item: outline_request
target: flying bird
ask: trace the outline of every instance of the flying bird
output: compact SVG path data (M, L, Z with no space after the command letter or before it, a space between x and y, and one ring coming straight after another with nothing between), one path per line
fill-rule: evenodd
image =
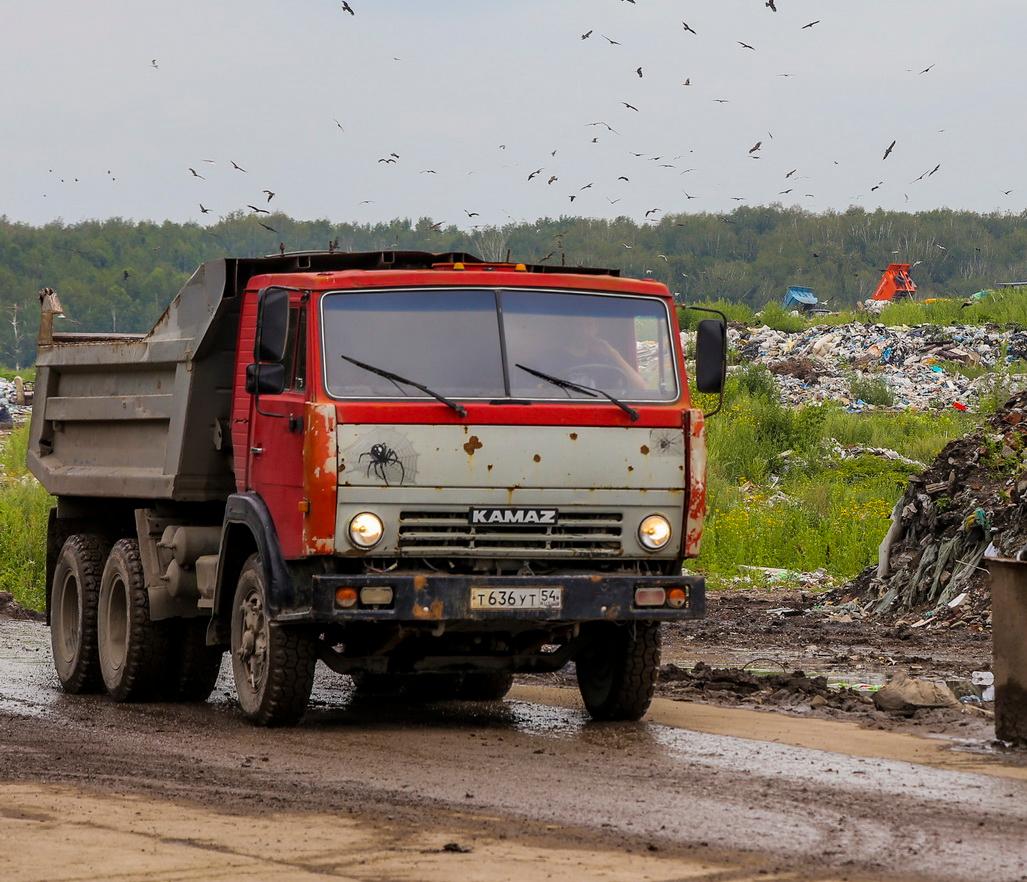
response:
M628 177L622 175L617 178L618 181L622 180L626 182L630 182Z
M1010 190L1005 190L1001 193L1005 196L1009 196L1013 191L1011 188Z
M685 32L689 32L693 34L693 35L697 35L697 32L685 22L682 21L683 28Z
M205 180L204 176L200 175L196 170L190 167L188 169L194 177L204 180Z
M267 197L268 204L276 194L274 192L267 189L261 190Z
M625 102L621 102L626 108L636 112L639 112L637 107L636 107L629 103Z
M741 41L736 41L741 47L750 50L755 51L755 47L751 45Z
M936 64L937 63L933 63L926 68L920 71L920 75L922 75L928 73Z
M791 193L793 189L794 188L790 188L782 191L779 191L779 195L786 195Z
M882 161L887 159L892 152L897 142L896 140L893 140L884 153Z
M481 215L479 214L481 213L464 210L464 212L467 216L469 218L477 217Z
M752 154L756 152L761 149L762 144L762 140L758 140L748 151L749 154Z
M420 174L437 174L436 170L432 169L425 169L420 172Z
M657 208L653 208L645 212L645 217L648 218L652 215L661 211L661 209Z
M770 9L774 12L778 12L775 4L775 0L766 0L765 6Z
M612 128L609 124L603 121L590 122L587 126L601 126L605 127L608 131L612 133L619 134L616 130Z
M204 207L201 202L199 205L202 214L210 213L211 209Z
M691 83L690 78L686 78L686 79L682 84L682 86L691 86Z
M884 182L882 181L871 187L871 192L873 192L880 188L883 184Z
M547 182L548 186L559 180L558 176L554 175L553 175L548 178Z
M235 161L230 161L233 168L240 171L245 173L247 170L238 165Z
M794 169L790 171L785 175L785 179L787 179L794 175L797 171L797 169Z
M266 213L271 214L268 210L261 208L251 204L246 205L255 212L260 213Z
M262 222L257 222L260 226L269 231L277 234L278 231L266 224Z
M639 78L643 78L643 69L640 65L635 71Z
M940 162L939 164L934 167L928 174L927 176L929 177L931 176L939 170L941 166Z
M528 174L527 180L529 181L532 180L535 176L539 175L544 169L540 168Z
M580 39L585 40L589 39L593 32L592 28L590 30L581 35Z
M614 40L606 35L605 34L601 34L608 42L611 45L622 45L618 41Z
M584 190L592 188L595 182L591 182L579 188L579 191L584 191Z
M712 100L716 103L729 103L729 99L722 99L716 98Z
M155 69L159 69L159 66L156 58L152 59L151 60L151 66Z
M377 159L377 163L382 164L382 163L387 164L397 164L397 159L390 157L385 157Z
M698 198L696 196L689 194L685 191L682 191L684 195L685 195L687 200L692 200L690 199Z
M341 7L342 11L351 15L351 16L355 16L355 12L347 1L343 0Z
M806 29L812 29L815 25L819 24L821 20L815 20L803 26L799 30Z

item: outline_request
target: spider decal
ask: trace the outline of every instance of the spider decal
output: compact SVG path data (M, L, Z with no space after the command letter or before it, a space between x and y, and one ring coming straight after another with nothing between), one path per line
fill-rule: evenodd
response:
M361 462L366 456L369 460L365 475L369 477L373 473L389 487L388 470L391 466L398 466L400 470L400 485L405 481L405 468L395 450L382 443L373 444L369 451L360 454L357 462Z

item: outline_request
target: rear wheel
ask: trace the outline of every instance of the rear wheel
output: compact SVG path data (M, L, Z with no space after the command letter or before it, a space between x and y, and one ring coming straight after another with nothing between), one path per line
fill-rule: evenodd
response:
M586 640L575 661L579 688L586 708L592 719L614 721L636 721L644 715L651 703L659 667L661 644L659 622L636 622L626 625L595 623L582 630Z
M172 622L151 622L149 611L149 598L144 579L138 543L135 539L120 539L110 550L100 583L98 618L98 636L100 667L104 683L111 697L119 702L156 700L165 696L166 666L171 653Z
M193 618L177 623L174 639L177 658L172 673L173 680L169 683L169 699L173 701L202 703L206 701L214 690L219 674L224 653L222 648L208 646L206 639L208 618Z
M73 534L66 539L56 562L52 583L51 604L51 642L55 668L63 690L71 694L100 692L103 688L97 644L97 612L101 578L108 546L102 537L94 534Z
M267 587L262 563L257 555L251 555L244 565L238 581L232 608L231 637L232 666L240 707L249 721L265 726L292 725L299 721L306 709L312 689L316 662L314 642L302 630L277 626L270 622L266 605Z

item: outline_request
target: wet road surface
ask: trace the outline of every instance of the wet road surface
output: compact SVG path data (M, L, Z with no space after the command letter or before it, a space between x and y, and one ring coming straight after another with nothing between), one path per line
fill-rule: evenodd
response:
M659 701L648 719L638 724L589 723L571 691L518 686L510 700L489 704L450 703L415 707L363 702L352 696L348 680L321 670L308 718L296 729L267 731L250 727L237 715L228 678L205 706L115 705L105 698L63 696L51 671L48 631L36 623L0 621L0 814L16 880L98 878L82 872L83 844L66 867L56 852L51 866L38 850L48 840L97 842L95 828L63 829L68 817L107 817L103 797L138 801L115 832L132 840L141 817L180 831L160 836L160 846L198 859L190 825L225 833L201 852L203 872L174 878L229 878L245 869L248 878L305 878L307 873L343 878L517 878L792 879L923 878L1017 880L1027 878L1027 770L967 756L912 736L868 732L841 723L809 721L782 724L780 715ZM297 828L316 840L302 859L280 865L260 851L261 823L280 833ZM173 878L145 863L123 869L123 878ZM439 851L449 835L475 849L469 856ZM226 876L215 875L212 855L227 863ZM327 840L341 853L325 859ZM452 861L473 857L456 872Z

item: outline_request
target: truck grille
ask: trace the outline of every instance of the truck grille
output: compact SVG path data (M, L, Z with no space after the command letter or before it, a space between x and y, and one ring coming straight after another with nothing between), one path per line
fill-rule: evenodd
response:
M560 524L543 526L472 525L465 509L457 511L401 511L398 543L401 551L427 556L438 555L468 554L541 557L592 556L615 557L622 553L622 514L617 512L561 511Z

